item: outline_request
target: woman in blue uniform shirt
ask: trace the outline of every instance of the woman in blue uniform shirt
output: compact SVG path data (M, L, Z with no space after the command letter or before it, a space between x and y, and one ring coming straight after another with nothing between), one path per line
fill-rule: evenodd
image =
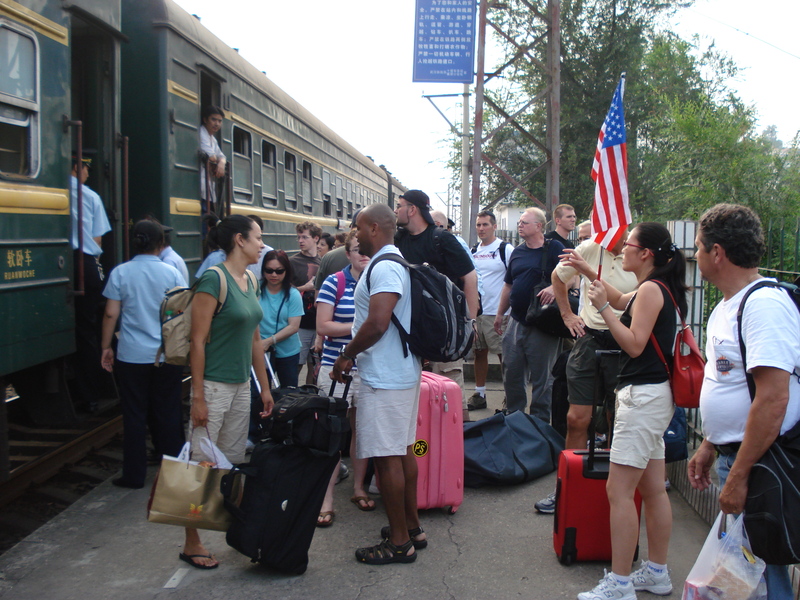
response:
M144 485L147 462L146 439L148 413L152 414L153 440L157 452L177 456L184 442L181 407L181 383L182 367L168 364L154 365L161 338L160 307L165 292L174 287L187 285L179 270L159 260L159 254L164 245L164 233L161 224L143 219L133 227L132 244L136 253L133 259L116 267L111 273L103 293L107 300L102 326L101 353L101 367L116 374L123 416L124 431L122 476L112 481L119 487L140 488ZM116 356L111 344L118 321L120 325Z

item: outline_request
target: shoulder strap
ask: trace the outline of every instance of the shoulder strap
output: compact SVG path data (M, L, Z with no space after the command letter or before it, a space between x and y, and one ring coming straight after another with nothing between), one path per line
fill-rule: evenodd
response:
M410 271L410 265L404 258L393 253L387 253L370 262L365 275L365 279L368 292L371 288L370 276L373 268L376 264L384 260L390 260L403 265ZM408 342L409 334L402 325L393 310L392 312L391 321L398 329L401 340L403 344L404 358L408 356L409 352L409 344Z
M499 253L502 261L505 267L507 268L506 248L509 244L505 240L501 240L501 243L499 247Z
M337 282L337 288L336 293L335 304L337 305L343 296L345 291L346 283L346 279L345 275L343 271L337 271L335 274Z
M743 369L744 369L749 392L752 402L755 398L756 390L755 383L752 374L748 373L746 367L746 349L743 337L743 313L746 301L752 293L759 289L766 287L782 287L779 283L770 281L760 281L751 287L746 293L741 301L737 311L737 329Z
M669 377L671 378L672 372L666 360L663 352L654 333L651 330L650 339L658 356L665 368ZM662 289L666 291L670 298L681 321L682 330L683 329L687 328L683 317L673 295L667 286L661 281L653 279L654 280L649 280L659 285Z
M208 269L214 271L218 274L220 286L217 306L213 316L216 316L220 313L227 298L227 293L228 289L227 278L219 266L213 266ZM250 273L247 269L246 272Z
M471 253L473 254L477 253L476 252L479 244L477 242L471 249Z
M545 274L546 269L546 265L549 252L549 248L550 240L547 238L545 238L543 246L541 247L542 251L541 259L540 264L540 268L542 276L542 282L547 281L547 278Z

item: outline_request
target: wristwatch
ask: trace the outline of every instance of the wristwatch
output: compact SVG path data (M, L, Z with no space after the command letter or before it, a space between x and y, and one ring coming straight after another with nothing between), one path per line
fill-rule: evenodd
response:
M339 355L339 356L349 360L352 362L355 362L355 358L350 356L345 353L345 348L344 346L340 348Z

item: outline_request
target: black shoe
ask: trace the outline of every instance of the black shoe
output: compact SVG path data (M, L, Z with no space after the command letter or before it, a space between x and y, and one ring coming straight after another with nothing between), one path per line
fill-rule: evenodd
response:
M144 484L133 484L127 481L122 477L120 477L111 481L114 486L131 489L140 489L144 487Z

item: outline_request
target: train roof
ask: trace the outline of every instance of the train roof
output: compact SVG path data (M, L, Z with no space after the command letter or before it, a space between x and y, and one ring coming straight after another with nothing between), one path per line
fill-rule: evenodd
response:
M239 55L237 51L227 45L202 24L198 18L190 14L171 0L154 0L152 4L154 8L153 25L157 27L166 27L174 31L202 50L209 53L220 65L233 72L256 88L260 90L283 109L331 142L346 151L374 172L385 179L386 173L373 161L332 130L253 65ZM405 191L405 186L392 175L392 184Z

